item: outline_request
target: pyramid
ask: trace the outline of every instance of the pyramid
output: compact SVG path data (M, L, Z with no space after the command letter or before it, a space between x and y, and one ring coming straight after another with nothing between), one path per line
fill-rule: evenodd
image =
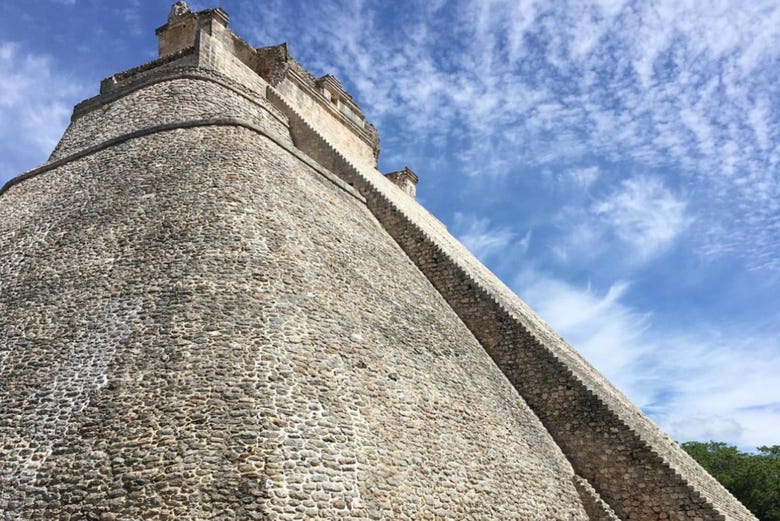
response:
M3 520L277 519L498 520L746 520L754 517L555 333L415 200L416 175L408 168L385 175L377 171L378 135L354 100L331 74L316 79L289 55L287 44L254 48L231 32L223 9L194 12L178 1L159 30L159 59L103 80L98 95L75 106L71 123L48 162L9 181L0 191L0 510Z

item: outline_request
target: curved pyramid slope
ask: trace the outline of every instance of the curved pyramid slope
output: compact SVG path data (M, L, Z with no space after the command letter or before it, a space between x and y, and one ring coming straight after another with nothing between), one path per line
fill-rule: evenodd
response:
M549 519L572 520L659 519L755 519L567 346L414 201L408 183L414 174L384 177L374 169L379 141L359 108L332 75L314 79L288 55L286 45L254 49L227 30L227 15L219 9L193 13L180 1L159 30L161 59L103 81L100 95L75 107L73 122L47 164L13 179L0 193L0 508L2 519Z

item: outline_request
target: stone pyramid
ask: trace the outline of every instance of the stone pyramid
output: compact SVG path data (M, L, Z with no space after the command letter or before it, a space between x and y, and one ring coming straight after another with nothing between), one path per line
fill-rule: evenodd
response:
M544 323L414 200L416 175L407 168L384 176L376 170L379 137L335 76L313 77L289 55L286 44L256 49L232 33L223 9L194 12L179 1L158 33L160 58L102 81L99 95L76 105L71 124L47 163L12 180L0 191L0 517L5 520L326 519L448 520L746 520L755 518Z

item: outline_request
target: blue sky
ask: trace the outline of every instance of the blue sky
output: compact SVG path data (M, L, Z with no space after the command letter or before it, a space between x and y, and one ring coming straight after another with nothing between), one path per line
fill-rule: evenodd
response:
M719 439L747 448L780 442L780 100L780 5L775 1L595 1L471 0L294 2L293 0L190 2L192 8L221 6L230 13L232 29L257 47L289 41L291 53L314 74L335 73L381 132L380 170L387 172L408 165L419 175L418 198L461 240L585 356L678 441ZM155 58L154 29L164 23L171 1L5 0L0 5L0 182L45 161L68 122L73 104L96 93L101 78Z

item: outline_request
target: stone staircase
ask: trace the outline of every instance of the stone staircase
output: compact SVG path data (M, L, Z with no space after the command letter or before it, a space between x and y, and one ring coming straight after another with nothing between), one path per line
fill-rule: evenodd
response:
M614 510L612 514L628 519L664 519L662 512L670 519L755 520L754 516L619 392L456 240L437 219L376 171L362 171L346 158L270 86L266 96L280 111L287 115L294 144L315 161L353 186L363 195L370 210L457 313L541 420L572 463L574 468Z

